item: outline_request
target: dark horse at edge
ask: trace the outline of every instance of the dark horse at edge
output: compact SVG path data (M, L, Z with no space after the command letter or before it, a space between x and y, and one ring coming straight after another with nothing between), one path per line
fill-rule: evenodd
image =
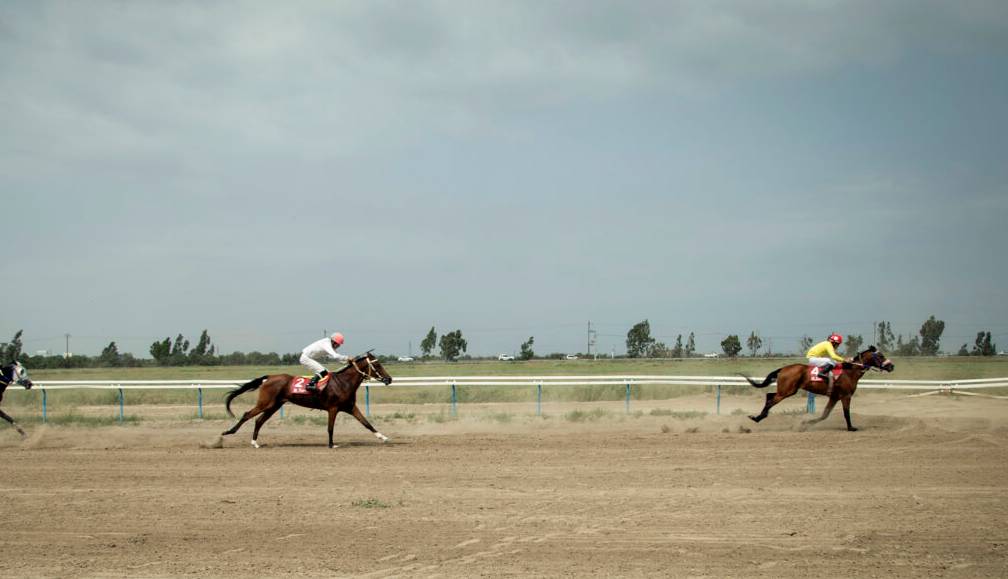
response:
M765 388L776 380L777 384L776 392L767 393L765 405L761 414L749 417L757 423L767 417L770 408L794 394L800 389L830 397L820 418L809 420L808 424L818 423L827 418L838 400L842 402L843 410L848 432L858 430L851 424L850 411L850 402L860 379L871 368L889 372L894 371L894 364L873 346L854 357L854 362L843 362L844 372L834 380L832 391L828 391L827 380L815 381L810 380L808 363L792 364L773 371L760 384L745 376L750 385L759 388Z
M14 363L0 367L0 401L2 401L5 390L11 384L17 384L22 386L27 390L32 388L33 383L27 376L27 370L17 361L12 362ZM24 439L27 435L25 432L14 420L11 416L0 410L0 418L10 423Z
M231 401L241 394L259 388L257 404L245 413L233 426L221 435L234 434L247 421L257 416L251 442L253 447L259 448L257 441L260 429L267 420L288 401L299 406L328 411L328 448L334 448L333 439L334 420L340 411L351 414L381 441L385 442L389 439L373 427L355 403L357 390L365 379L376 379L387 385L393 380L370 350L366 355L350 359L348 365L339 371L330 373L330 377L325 386L316 391L301 393L292 393L290 384L297 376L282 374L258 377L229 392L226 397L226 408L229 416L234 417L230 407Z

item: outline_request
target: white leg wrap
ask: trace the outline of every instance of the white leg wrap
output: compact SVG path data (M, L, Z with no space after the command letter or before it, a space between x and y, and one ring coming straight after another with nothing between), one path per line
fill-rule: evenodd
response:
M251 445L255 448L260 448L260 446L255 439L252 439L251 441Z
M375 432L374 434L376 438L383 442L387 442L388 441L388 437L379 432Z

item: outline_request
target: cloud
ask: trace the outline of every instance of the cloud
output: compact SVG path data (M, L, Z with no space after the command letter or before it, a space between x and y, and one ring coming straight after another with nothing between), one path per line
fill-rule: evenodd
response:
M329 157L412 142L426 135L492 131L505 116L615 98L642 91L673 96L729 90L742 79L821 74L836 68L885 66L905 58L926 58L929 53L1004 48L1008 9L1003 2L640 2L518 3L462 2L409 3L378 1L362 3L262 3L255 7L205 3L7 4L0 14L6 28L0 46L6 57L0 71L3 104L11 114L3 125L30 154L42 146L72 159L157 155L192 146L197 160L201 145L220 155L225 145L237 147L236 154L275 153L297 138L302 156Z

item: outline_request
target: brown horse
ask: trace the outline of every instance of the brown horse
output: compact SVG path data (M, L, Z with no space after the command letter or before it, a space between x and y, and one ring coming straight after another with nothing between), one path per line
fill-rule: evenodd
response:
M850 411L850 401L862 376L871 368L889 372L894 371L894 364L873 346L856 356L853 363L843 363L844 372L834 380L832 391L828 391L828 384L826 380L812 381L809 376L808 364L793 364L775 370L768 375L762 383L758 383L745 376L745 379L753 386L759 388L766 387L776 380L777 388L775 393L767 393L765 405L760 415L750 417L753 421L758 422L767 417L770 408L802 389L817 394L828 395L829 399L821 417L808 421L809 424L817 423L827 418L838 400L842 402L848 432L858 430L851 424Z
M224 435L234 434L245 422L258 415L251 441L252 447L259 448L257 440L262 425L288 401L303 407L328 411L328 448L334 448L333 431L336 415L341 411L351 414L380 440L384 443L389 439L371 425L356 404L356 392L365 378L378 380L387 385L393 381L375 356L370 351L363 356L351 359L346 367L337 372L330 373L328 382L316 391L293 393L290 383L298 377L286 374L264 376L255 379L228 393L226 397L226 408L229 415L235 417L230 408L231 401L240 394L259 388L257 404L245 413Z
M11 364L0 367L0 401L2 401L4 392L9 385L13 383L23 386L26 390L31 388L33 384L31 380L27 378L27 371L17 360ZM15 422L11 416L0 410L0 417L11 424L24 439L27 435L24 430Z

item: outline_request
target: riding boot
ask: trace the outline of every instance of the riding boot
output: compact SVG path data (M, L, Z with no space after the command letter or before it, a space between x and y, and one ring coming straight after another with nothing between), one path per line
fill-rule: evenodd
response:
M832 392L834 385L834 375L832 371L832 366L827 371L827 382L828 386L826 394L828 398L831 397Z
M317 390L317 384L321 378L321 375L317 372L311 379L306 386L306 390L312 392Z

